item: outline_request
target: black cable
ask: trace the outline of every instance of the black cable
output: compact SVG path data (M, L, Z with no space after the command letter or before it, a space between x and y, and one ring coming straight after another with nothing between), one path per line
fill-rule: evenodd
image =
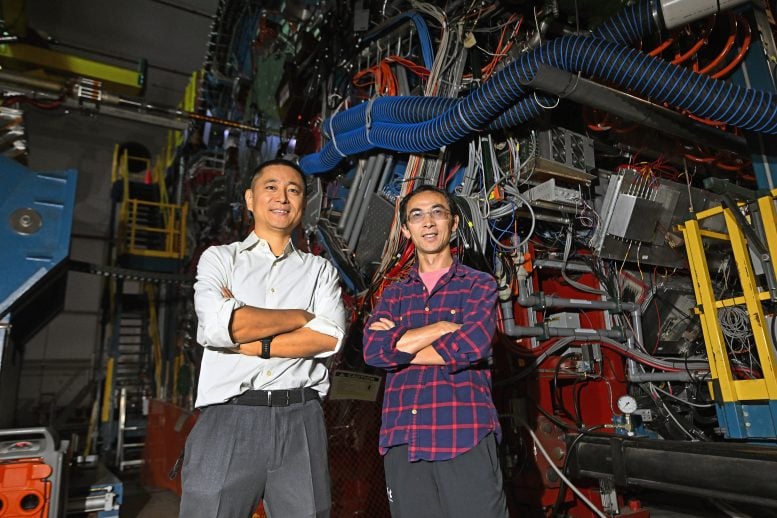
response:
M574 415L573 417L578 427L581 428L583 424L581 413L580 404L580 394L578 390L578 383L582 381L589 382L583 378L578 377L574 382L572 388L573 405Z
M551 408L554 413L559 409L562 405L559 400L559 393L558 380L560 372L560 368L563 361L567 354L562 354L559 358L554 368L553 383L553 389L551 395ZM566 411L563 412L569 415Z
M560 428L564 430L575 430L575 427L562 421L555 416L552 415L543 408L535 401L531 397L527 396L534 404L538 411L544 416L555 424Z
M580 426L580 420L565 407L563 400L563 396L560 391L559 386L559 378L561 366L565 359L573 357L578 354L574 352L568 352L561 355L554 369L552 399L553 410L560 410L565 414L575 420L576 424ZM579 381L579 377L575 380L575 384Z

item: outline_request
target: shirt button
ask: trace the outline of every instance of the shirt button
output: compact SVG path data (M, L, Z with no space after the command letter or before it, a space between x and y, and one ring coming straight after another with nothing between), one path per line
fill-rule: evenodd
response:
M270 292L273 293L275 293L275 288L270 288Z
M425 312L429 312L430 310L430 309L428 306L424 308Z
M272 376L272 372L268 370L267 372L267 376L270 377Z
M414 415L418 414L417 413L417 408L416 410L415 408L411 410L411 413Z
M452 314L456 314L456 310L455 309L451 309L450 312Z

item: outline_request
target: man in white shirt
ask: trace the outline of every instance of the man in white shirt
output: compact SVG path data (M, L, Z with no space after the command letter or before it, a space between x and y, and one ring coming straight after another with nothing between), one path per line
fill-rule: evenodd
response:
M296 248L290 237L302 218L305 200L305 178L296 164L285 160L272 160L259 166L244 197L254 217L255 229L244 241L208 248L199 260L194 300L198 319L197 341L204 347L196 405L202 411L186 442L180 517L249 517L262 499L269 518L328 517L331 505L326 433L319 397L326 395L329 387L328 372L323 360L341 348L345 326L345 315L337 272L329 261Z

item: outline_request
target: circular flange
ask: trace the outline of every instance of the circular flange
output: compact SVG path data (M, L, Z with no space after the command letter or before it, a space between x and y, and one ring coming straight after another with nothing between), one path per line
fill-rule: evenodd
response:
M13 230L21 234L29 235L39 231L42 226L42 219L39 213L33 209L29 208L24 208L15 210L10 216L10 225Z

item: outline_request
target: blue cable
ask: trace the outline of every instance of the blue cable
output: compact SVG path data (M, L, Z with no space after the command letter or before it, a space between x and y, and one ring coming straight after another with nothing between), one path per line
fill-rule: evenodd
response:
M431 71L434 63L435 55L427 23L417 10L411 10L402 13L389 20L375 30L365 34L362 41L367 43L378 38L383 34L396 26L403 20L409 18L414 24L418 34L422 57L425 67Z

